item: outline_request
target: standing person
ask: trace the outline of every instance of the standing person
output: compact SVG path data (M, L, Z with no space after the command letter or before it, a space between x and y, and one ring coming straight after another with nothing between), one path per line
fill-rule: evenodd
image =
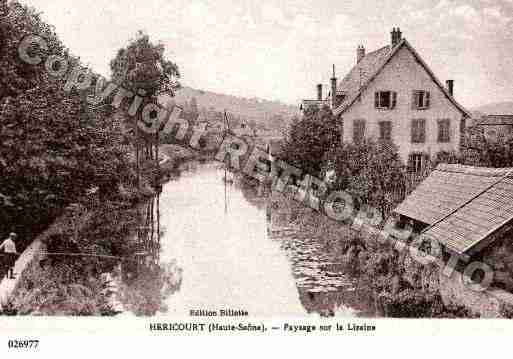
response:
M9 237L0 245L0 251L3 249L7 259L6 261L9 269L8 272L7 277L14 280L14 267L18 254L16 250L15 240L17 236L16 233L10 233Z

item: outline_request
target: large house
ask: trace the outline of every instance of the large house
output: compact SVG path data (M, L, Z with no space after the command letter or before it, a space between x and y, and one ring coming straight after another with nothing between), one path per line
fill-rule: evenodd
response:
M369 54L361 44L357 49L356 64L348 74L339 82L336 77L334 68L328 95L323 97L322 84L317 85L317 100L303 100L302 110L314 105L319 106L328 105L341 120L342 137L344 142L358 142L368 138L392 140L398 147L400 155L413 173L422 171L427 158L432 157L442 151L459 151L463 132L471 114L454 99L454 81L449 80L443 85L407 40L403 38L400 29L393 29L391 35L391 43Z

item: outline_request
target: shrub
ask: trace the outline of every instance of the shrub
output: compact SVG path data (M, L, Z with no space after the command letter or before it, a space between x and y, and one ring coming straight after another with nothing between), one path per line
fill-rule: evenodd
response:
M329 108L325 107L321 109L312 109L307 111L301 119L297 119L292 123L287 137L283 146L283 158L288 164L293 165L299 168L304 172L314 175L318 175L321 171L325 153L329 150L336 147L340 144L340 137L337 120Z
M344 144L328 152L326 156L327 160L332 166L336 173L336 178L335 188L346 191L352 195L358 207L365 204L378 209L384 218L396 201L392 194L406 185L406 175L404 166L397 151L397 147L392 142L368 140L360 144Z

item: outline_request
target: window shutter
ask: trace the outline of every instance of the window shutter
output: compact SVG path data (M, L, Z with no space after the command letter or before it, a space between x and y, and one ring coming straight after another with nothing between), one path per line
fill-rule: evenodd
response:
M380 122L379 123L379 129L380 131L379 136L380 140L391 140L391 122L389 121L382 121Z
M362 120L355 120L353 124L354 128L353 129L353 139L354 143L359 143L364 140L365 136L365 120L361 119Z
M411 125L411 142L414 143L416 142L417 124L417 120L412 120Z
M375 92L375 108L379 108L379 92Z
M450 120L448 119L441 119L443 120L439 120L438 142L450 142L451 134Z
M391 103L391 109L394 109L396 107L397 101L397 92L394 91L392 92L391 93L392 98Z
M411 108L413 109L417 109L417 91L412 91Z
M426 139L426 134L425 123L426 123L425 119L421 119L420 121L419 119L419 138L421 143L424 143Z
M425 96L425 107L428 108L430 107L430 92L428 91L426 91Z

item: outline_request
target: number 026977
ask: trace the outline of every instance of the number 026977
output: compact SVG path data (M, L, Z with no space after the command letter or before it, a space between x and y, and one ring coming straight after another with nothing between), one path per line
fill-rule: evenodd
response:
M8 340L8 348L15 349L34 349L38 348L39 344L39 340Z

